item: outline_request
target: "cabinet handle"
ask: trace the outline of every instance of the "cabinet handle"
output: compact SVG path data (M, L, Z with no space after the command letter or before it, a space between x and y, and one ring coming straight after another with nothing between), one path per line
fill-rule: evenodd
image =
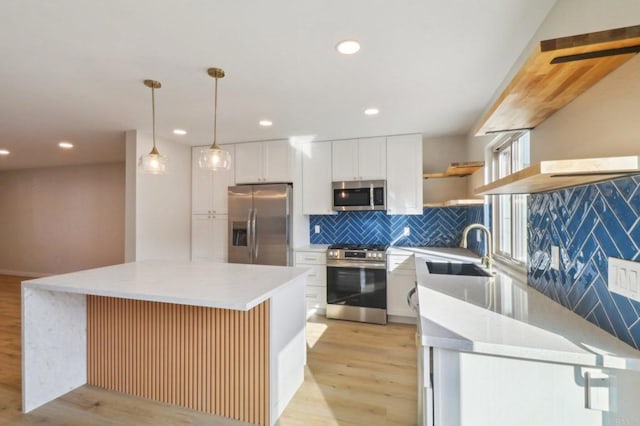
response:
M317 259L313 257L312 257L305 257L304 260L306 260L313 261Z

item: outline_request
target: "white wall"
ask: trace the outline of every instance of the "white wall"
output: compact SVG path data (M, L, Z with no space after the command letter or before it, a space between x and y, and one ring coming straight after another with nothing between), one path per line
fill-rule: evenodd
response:
M137 172L132 165L136 164L139 156L150 151L152 146L151 136L135 131L129 131L126 138L127 170L127 225L126 229L127 253L127 261L154 259L190 259L191 209L191 147L166 140L156 140L160 153L168 158L167 173L163 175L148 175Z
M124 212L125 176L124 163L117 163L7 171L0 172L0 203L2 214L0 224L0 273L30 276L38 276L62 273L121 263L124 257Z

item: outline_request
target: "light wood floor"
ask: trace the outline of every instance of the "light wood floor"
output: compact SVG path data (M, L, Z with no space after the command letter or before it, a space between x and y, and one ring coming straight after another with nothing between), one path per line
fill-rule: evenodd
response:
M304 383L279 420L278 425L416 425L416 355L414 339L415 327L395 324L383 326L331 320L318 316L310 319L307 326L308 357ZM21 413L20 282L25 278L0 275L0 425L239 425L243 423L202 414L197 412L87 386L82 387L25 415Z

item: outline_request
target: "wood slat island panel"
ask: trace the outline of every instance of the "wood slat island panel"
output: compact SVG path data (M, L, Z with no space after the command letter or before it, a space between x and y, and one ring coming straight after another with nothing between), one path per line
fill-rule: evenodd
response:
M269 300L248 311L242 311L87 295L87 349L88 353L87 382L99 387L257 424L269 424Z

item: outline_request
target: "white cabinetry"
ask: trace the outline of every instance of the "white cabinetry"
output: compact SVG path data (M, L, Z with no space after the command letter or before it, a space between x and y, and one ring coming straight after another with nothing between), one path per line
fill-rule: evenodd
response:
M407 296L410 290L416 286L416 274L414 256L408 253L406 254L389 254L387 257L387 313L391 322L415 323L416 319L415 312L411 309L407 303Z
M227 262L227 245L228 237L227 233L228 219L228 215L192 215L192 251L191 256L192 260L202 260L220 262Z
M280 182L293 182L293 151L288 141L284 140L275 141L244 143L236 144L236 155L235 180L237 184L257 183Z
M332 162L333 166L332 175L334 181L373 180L386 179L386 137L357 139L334 141L333 146Z
M391 136L387 138L386 164L387 170L387 214L423 214L423 188L422 153L422 137L418 134L413 135Z
M317 215L336 214L332 209L332 142L319 142L317 143L306 143L301 146L302 150L302 170L303 176L302 180L303 188L302 194L303 214L308 215Z
M296 252L295 257L295 266L308 268L312 271L306 276L306 291L305 289L307 310L309 313L316 312L324 313L326 309L326 251L307 251L301 250Z
M224 149L230 151L232 162L232 166L230 170L222 170L213 172L209 170L200 168L198 164L198 159L200 152L210 147L194 147L192 150L192 214L196 215L201 214L227 214L228 210L227 204L228 194L228 187L234 185L234 145L225 145Z

